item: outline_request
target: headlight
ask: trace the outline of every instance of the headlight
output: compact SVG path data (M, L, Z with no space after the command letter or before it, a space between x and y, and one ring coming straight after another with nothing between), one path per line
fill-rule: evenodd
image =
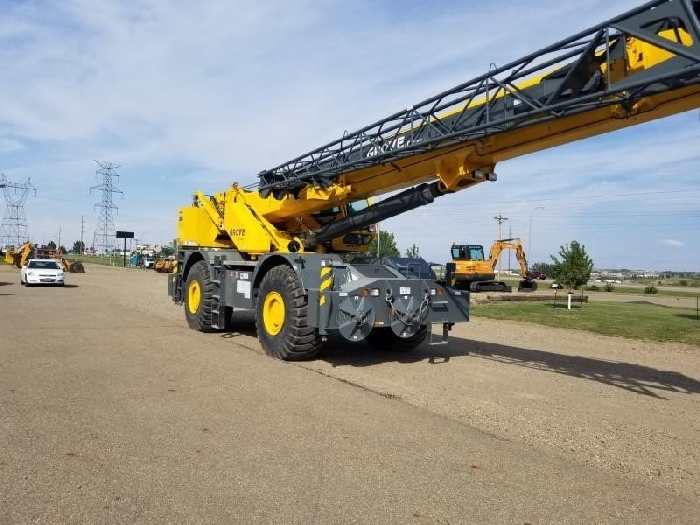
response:
M35 274L35 273L30 271L30 272L27 273L27 275L32 276L36 275Z

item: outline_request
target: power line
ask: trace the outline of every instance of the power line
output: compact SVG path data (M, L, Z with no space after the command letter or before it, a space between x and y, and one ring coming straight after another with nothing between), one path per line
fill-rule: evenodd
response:
M30 177L24 184L20 184L8 181L5 175L1 173L0 180L0 186L3 190L6 203L6 209L0 229L0 243L7 245L13 245L17 247L28 240L28 227L26 215L24 207L30 191L34 191L36 195L36 190L31 183Z

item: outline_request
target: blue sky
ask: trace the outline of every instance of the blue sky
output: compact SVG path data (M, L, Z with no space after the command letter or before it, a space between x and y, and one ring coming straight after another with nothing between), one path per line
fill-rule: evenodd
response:
M367 124L484 72L491 63L503 64L635 6L636 1L544 1L527 4L510 0L483 2L364 1L344 2L332 0L201 2L147 0L143 2L67 0L61 2L0 0L0 61L3 65L0 100L0 171L15 183L31 179L38 192L26 204L29 232L35 243L58 239L67 246L78 240L83 216L88 246L99 217L94 206L101 198L89 188L98 184L94 159L119 164L116 229L133 230L139 238L157 245L173 239L178 208L190 202L192 191L219 192L235 181L245 184L256 182L256 174ZM381 227L394 233L402 251L415 242L426 259L446 263L452 241L489 245L498 235L495 214L509 217L502 230L531 244L530 262L543 261L573 239L584 244L597 266L645 269L700 270L700 243L695 242L699 225L700 112L694 111L623 131L582 141L498 164L498 183L486 183L384 222Z

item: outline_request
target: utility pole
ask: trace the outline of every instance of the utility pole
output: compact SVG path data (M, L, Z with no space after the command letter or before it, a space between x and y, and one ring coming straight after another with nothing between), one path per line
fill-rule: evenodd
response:
M503 217L500 213L499 215L494 217L494 218L498 223L498 240L502 240L501 227L502 223L508 220L508 217ZM499 254L498 261L498 273L500 277L500 275L502 270L501 265L501 257Z
M83 255L85 250L84 249L83 237L84 235L84 215L81 215L81 233L79 251L80 251L80 255Z
M62 229L61 225L59 225L58 236L58 244L56 248L60 250L61 246L61 237Z

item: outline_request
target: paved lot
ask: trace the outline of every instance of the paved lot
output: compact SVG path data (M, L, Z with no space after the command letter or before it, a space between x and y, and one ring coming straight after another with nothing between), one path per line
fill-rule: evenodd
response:
M698 523L700 488L700 358L695 347L655 344L478 319L457 329L451 345L425 348L407 356L371 352L364 346L331 345L319 359L296 366L264 357L245 317L232 334L198 334L187 329L181 309L171 304L165 293L165 276L152 272L87 266L87 275L70 275L70 286L63 289L19 287L17 270L0 266L0 508L0 523L582 523Z

